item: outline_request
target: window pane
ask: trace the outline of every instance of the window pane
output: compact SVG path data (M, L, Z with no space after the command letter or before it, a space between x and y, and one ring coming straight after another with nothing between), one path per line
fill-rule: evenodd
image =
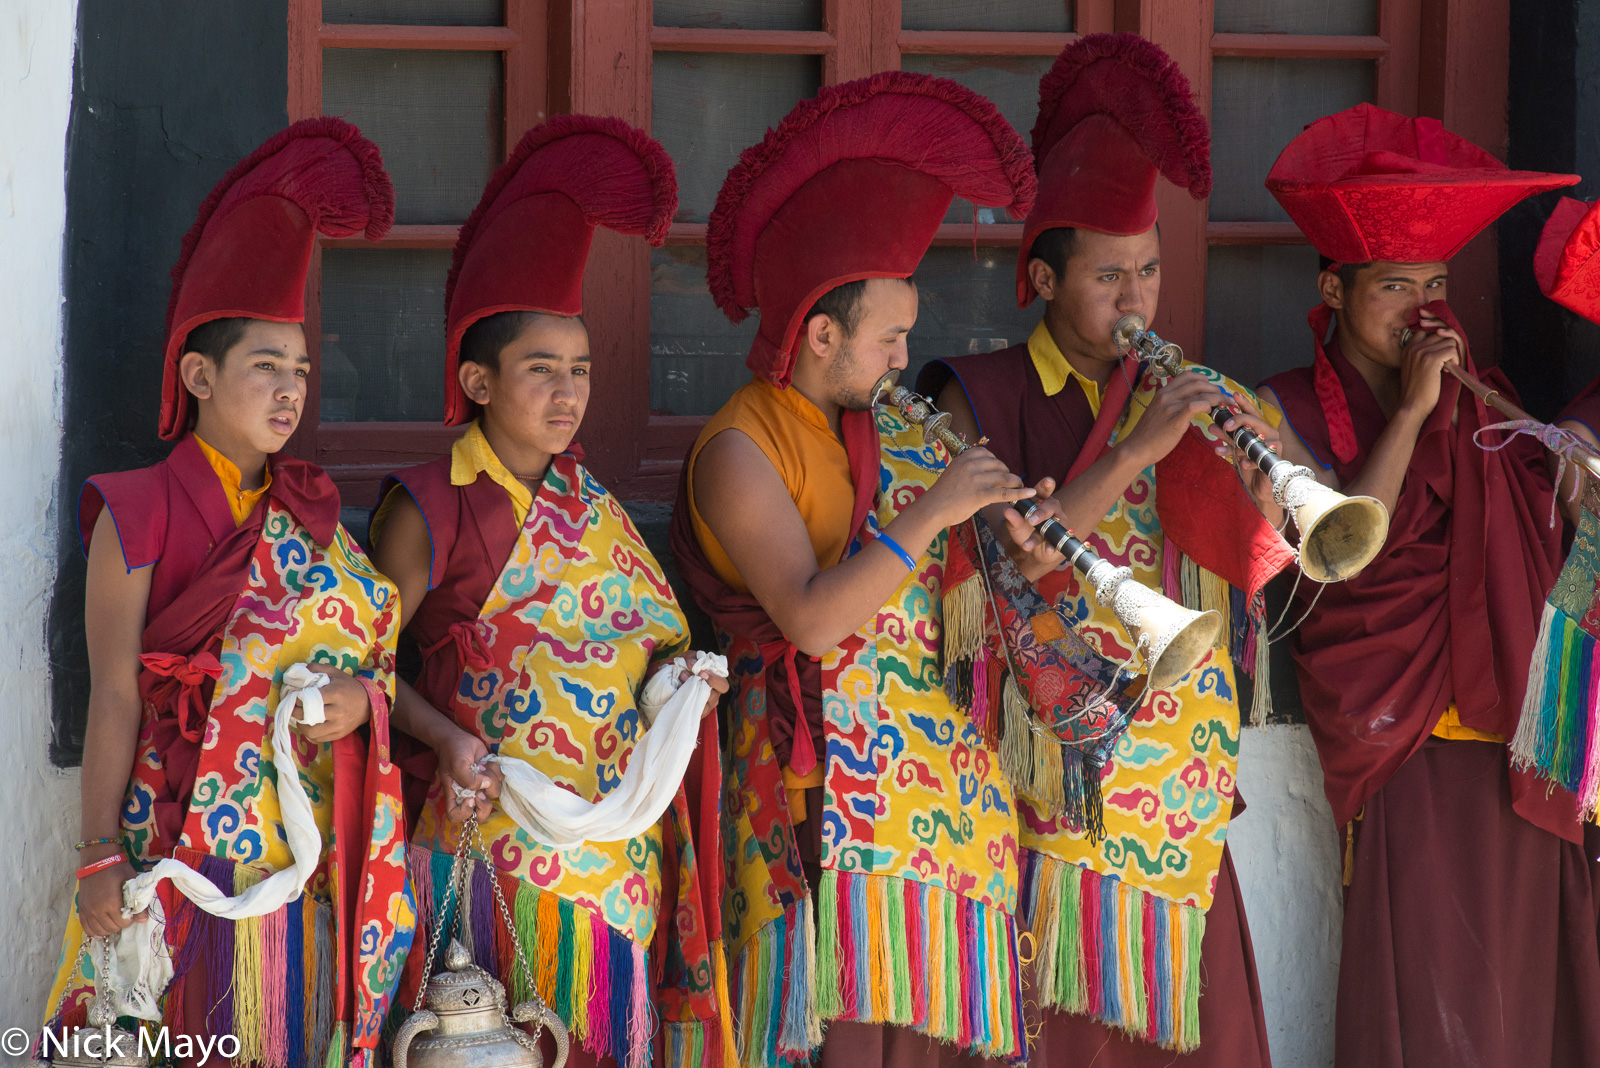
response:
M957 56L911 54L902 57L902 69L950 79L991 100L1026 142L1037 117L1039 82L1054 62L1054 56ZM952 204L946 219L951 222L971 222L974 209L970 202L958 197ZM978 218L984 222L1003 222L1008 218L1003 210L986 209Z
M658 52L654 54L652 115L652 132L676 162L679 187L678 221L703 222L708 218L724 178L745 148L760 141L769 127L775 127L799 100L814 96L820 84L820 59L815 56L748 55Z
M756 315L735 326L713 303L706 281L706 250L699 246L669 246L653 250L651 278L651 412L678 415L710 415L717 411L732 393L750 379L744 361L760 321Z
M1208 253L1205 362L1251 388L1268 376L1311 362L1312 346L1305 315L1320 301L1315 287L1319 261L1316 252L1308 246L1213 246Z
M731 324L711 300L705 278L705 249L697 246L669 246L652 252L651 347L651 411L664 415L711 415L751 376L744 361L759 323L756 314L738 326ZM919 318L909 339L910 365L901 380L912 385L922 365L933 358L991 351L1024 341L1039 320L1041 305L1017 310L1014 290L1015 248L981 247L960 246L930 249L915 274L919 292Z
M321 418L322 422L393 421L437 422L443 418L444 288L451 257L450 250L380 250L328 249L322 253L320 378Z
M504 157L502 144L504 131L502 55L498 52L328 49L323 52L323 112L347 118L379 145L396 193L396 221L400 223L461 223L469 215L490 175Z
M1216 32L1321 34L1326 35L1373 35L1377 33L1377 0L1218 0L1214 2L1214 28Z
M1042 315L1042 304L1036 302L1025 309L1016 308L1015 276L1017 249L1009 247L979 246L962 245L930 248L914 276L918 285L919 315L908 341L910 363L901 380L912 385L920 368L931 359L998 350L1027 340Z
M1071 0L902 0L902 27L907 30L955 30L1000 31L1068 32L1073 30Z
M323 0L323 22L331 24L375 24L473 26L495 26L504 24L504 0Z
M1373 98L1374 64L1367 60L1327 60L1219 57L1214 60L1212 99L1212 147L1214 186L1210 201L1211 220L1287 220L1287 216L1264 187L1265 177L1282 149L1310 122Z
M655 0L653 7L653 21L656 26L725 29L774 30L816 30L822 27L822 0Z

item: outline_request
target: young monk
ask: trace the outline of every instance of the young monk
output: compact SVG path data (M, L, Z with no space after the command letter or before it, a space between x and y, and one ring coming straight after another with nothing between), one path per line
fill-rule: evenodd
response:
M1347 837L1345 917L1336 1020L1336 1063L1340 1068L1480 1064L1570 1065L1600 1063L1600 955L1596 947L1594 887L1572 794L1507 765L1545 596L1560 564L1560 530L1551 526L1552 490L1538 446L1524 437L1488 452L1473 437L1480 428L1503 420L1443 370L1457 365L1514 401L1516 393L1498 369L1478 370L1447 300L1450 257L1506 209L1527 195L1571 184L1577 177L1514 171L1430 118L1411 119L1364 104L1313 123L1282 152L1267 186L1326 260L1317 282L1322 302L1310 315L1315 361L1267 380L1262 399L1279 404L1294 432L1283 436L1284 455L1314 468L1329 485L1381 499L1393 516L1385 549L1359 576L1317 591L1301 587L1302 610L1318 598L1295 638L1296 667L1333 814Z
M596 224L661 244L677 203L673 165L659 144L618 120L566 115L530 130L487 188L459 236L447 292L446 425L471 424L446 458L398 473L386 482L372 527L377 563L401 588L403 622L423 650L423 667L414 687L401 684L396 723L437 753L440 774L413 835L411 851L424 925L450 923L444 904L451 867L469 817L479 824L465 841L474 859L458 936L519 1001L527 998L527 982L510 949L518 937L541 994L571 1032L575 1064L649 1064L664 1044L669 1065L719 1064L734 1051L724 1026L726 990L721 960L719 798L716 720L701 723L700 751L666 816L632 835L558 846L517 822L503 805L499 770L486 757L523 760L584 800L595 803L617 790L643 732L640 695L650 675L686 649L688 626L659 567L618 502L582 466L576 436L590 398L591 354L581 304L584 267ZM417 952L407 966L407 992L442 963ZM707 674L713 690L695 715L709 713L727 681ZM495 904L495 880L508 911Z
M166 1022L177 1036L236 1037L239 1063L369 1063L412 931L413 910L400 841L399 774L388 759L387 714L397 622L395 593L339 525L339 493L321 468L280 453L301 420L310 366L301 324L307 267L315 235L382 237L393 218L393 193L376 147L340 119L297 122L259 148L218 183L184 242L168 317L159 436L176 443L169 458L146 469L92 477L81 494L78 522L90 563L85 608L92 691L84 750L79 883L50 1004L57 1025L81 1022L89 992L78 971L117 991L116 1012ZM228 897L299 872L270 912L233 920L212 916L163 874L176 860ZM282 695L300 664L321 678L322 723L299 725L287 754L272 744ZM116 940L117 965L129 967L136 938L170 958L170 982L138 990L102 972L99 948L82 946L84 937ZM124 908L124 884L161 860L156 899L134 915ZM313 815L311 856L301 857L290 793Z
M897 72L825 88L745 153L723 184L707 238L711 293L733 321L759 306L762 319L747 361L755 376L709 421L689 456L673 522L673 545L683 574L718 627L737 675L730 733L730 953L744 1062L754 1067L819 1057L826 1065L911 1065L958 1054L1019 1058L1026 1052L1014 919L1018 875L1014 799L978 729L953 707L939 685L940 593L949 527L985 505L1033 496L981 447L951 459L904 421L874 407L874 386L885 371L903 369L919 302L911 276L954 197L1026 211L1034 187L1025 147L990 103L950 81Z
M1067 46L1043 81L1034 144L1040 194L1026 222L1018 263L1018 305L1044 298L1043 318L1027 343L997 352L932 362L918 380L969 441L985 436L995 454L1026 480L1045 479L1065 517L1098 554L1180 601L1184 587L1222 591L1201 606L1237 616L1207 659L1172 691L1145 696L1112 765L1086 787L1103 801L1103 827L1089 828L1080 814L1064 812L1059 781L1019 784L1020 837L1025 875L1021 912L1038 943L1039 961L1083 960L1083 969L1037 965L1044 1019L1033 1053L1048 1064L1266 1066L1271 1057L1249 930L1225 837L1236 803L1233 784L1240 724L1237 673L1253 673L1266 636L1256 632L1246 654L1246 613L1261 623L1260 587L1290 556L1257 507L1279 514L1264 476L1252 464L1243 472L1261 500L1254 502L1231 465L1231 445L1204 443L1190 421L1220 404L1235 404L1241 422L1275 445L1278 432L1258 415L1248 391L1190 370L1164 382L1112 340L1117 320L1132 313L1154 322L1162 285L1155 188L1160 173L1199 198L1210 190L1209 140L1186 79L1161 48L1134 34L1095 34ZM1120 663L1134 651L1116 615L1054 550L1005 538L1046 600L1063 606L1097 653ZM1085 910L1123 917L1130 894L1140 905L1132 915L1189 936L1150 940L1130 959L1127 924L1116 941L1081 929ZM1225 580L1175 582L1183 568L1221 571L1241 587L1236 595ZM1228 567L1251 544L1263 548L1251 571ZM1145 988L1145 962L1153 981L1142 997L1118 996L1117 988Z

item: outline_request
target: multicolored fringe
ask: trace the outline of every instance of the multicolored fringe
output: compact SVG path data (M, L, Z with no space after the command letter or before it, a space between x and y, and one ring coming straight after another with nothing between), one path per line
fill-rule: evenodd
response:
M845 1020L905 1026L983 1056L1024 1062L1026 1049L1014 918L958 893L903 878L825 870L813 898L803 898L752 937L733 964L732 991L744 1065L765 1068L806 1061L822 1043L824 1021Z
M1227 636L1230 656L1236 669L1250 676L1253 681L1253 698L1250 719L1252 726L1263 726L1272 711L1270 671L1270 646L1266 640L1267 626L1264 589L1247 601L1245 592L1213 573L1202 568L1186 555L1173 548L1169 542L1163 553L1163 594L1193 610L1218 612L1223 621L1223 633Z
M1189 1052L1200 1046L1199 1019L1201 951L1206 911L1131 887L1115 876L1103 876L1085 867L1023 850L1018 919L1032 932L1036 943L1034 974L1040 1005L1095 1018L1138 1039L1178 1052Z
M309 893L269 915L236 921L218 919L164 886L162 902L167 914L165 937L173 958L174 978L163 996L163 1023L172 1035L188 1033L184 1015L185 987L192 982L203 983L202 1003L210 1007L206 1017L207 1033L236 1035L240 1049L233 1065L266 1068L312 1068L317 1065L344 1066L342 1025L335 1024L335 952L332 909ZM228 895L236 895L263 879L265 872L181 847L173 853ZM83 997L49 1023L51 1028L82 1026L86 1021L87 1000ZM86 973L93 976L92 964L85 963Z
M1104 835L1103 810L1100 781L1104 760L1095 759L1077 748L1036 734L1030 724L1031 710L1007 663L989 647L983 580L973 571L945 589L942 605L944 627L942 644L944 691L954 706L968 716L983 736L986 746L999 754L1001 770L1016 792L1036 802L1046 816L1060 816L1067 827L1096 841Z
M656 1024L646 949L610 927L597 912L472 859L467 862L468 891L446 909L446 896L455 856L410 844L409 861L418 904L417 936L401 990L409 1005L426 962L429 976L441 968L448 940L441 937L435 961L427 962L424 933L440 922L472 953L474 961L506 985L511 1006L531 998L527 977L515 961L515 945L494 901L493 880L497 880L533 975L532 989L566 1022L572 1040L597 1057L612 1056L628 1068L648 1068L652 1058L651 1038ZM700 1023L670 1023L666 1041L668 1068L721 1068L722 1042Z
M1593 820L1600 805L1600 729L1596 719L1600 704L1600 659L1595 656L1596 639L1580 622L1552 603L1545 603L1536 640L1520 722L1511 744L1511 756L1516 767L1531 767L1539 776L1554 781L1576 795L1583 819Z

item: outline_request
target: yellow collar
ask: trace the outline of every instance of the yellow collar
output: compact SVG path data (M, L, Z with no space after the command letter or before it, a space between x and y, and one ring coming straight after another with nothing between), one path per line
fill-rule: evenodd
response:
M1076 380L1084 391L1093 413L1098 416L1101 398L1100 385L1077 371L1066 358L1041 320L1029 338L1027 345L1030 356L1041 381L1046 396L1053 396L1061 391L1069 380Z
M506 468L495 453L483 433L479 421L474 421L466 433L453 444L450 477L453 486L471 485L480 474L486 474L510 496L519 528L525 523L533 502L533 491Z
M207 443L196 434L194 439L222 484L236 527L242 525L271 486L270 462L265 470L262 487L252 490L242 489L242 473L234 463Z

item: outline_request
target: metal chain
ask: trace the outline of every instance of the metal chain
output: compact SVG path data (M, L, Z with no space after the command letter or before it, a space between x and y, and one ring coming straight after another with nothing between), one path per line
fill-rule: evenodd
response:
M452 900L461 897L457 892L457 885L462 879L466 856L468 832L476 837L476 816L469 816L458 843L440 916L436 918L430 940L423 975L419 981L412 1012L421 1011L428 982L436 959L438 946L446 925L442 917L450 914ZM455 917L459 923L459 915Z
M535 984L533 973L520 940L508 906L504 898L498 879L491 878L491 882L494 898L498 907L502 921L512 941L517 963L535 1002L542 1008L547 1007ZM475 820L469 820L470 834L473 841L477 843L482 854L482 845Z
M73 989L73 980L80 977L87 981L88 977L83 972L83 964L85 959L89 957L88 946L89 936L83 935L80 939L75 954L75 962L73 971L69 974L63 985L62 991L48 1019L58 1019L67 1000Z

